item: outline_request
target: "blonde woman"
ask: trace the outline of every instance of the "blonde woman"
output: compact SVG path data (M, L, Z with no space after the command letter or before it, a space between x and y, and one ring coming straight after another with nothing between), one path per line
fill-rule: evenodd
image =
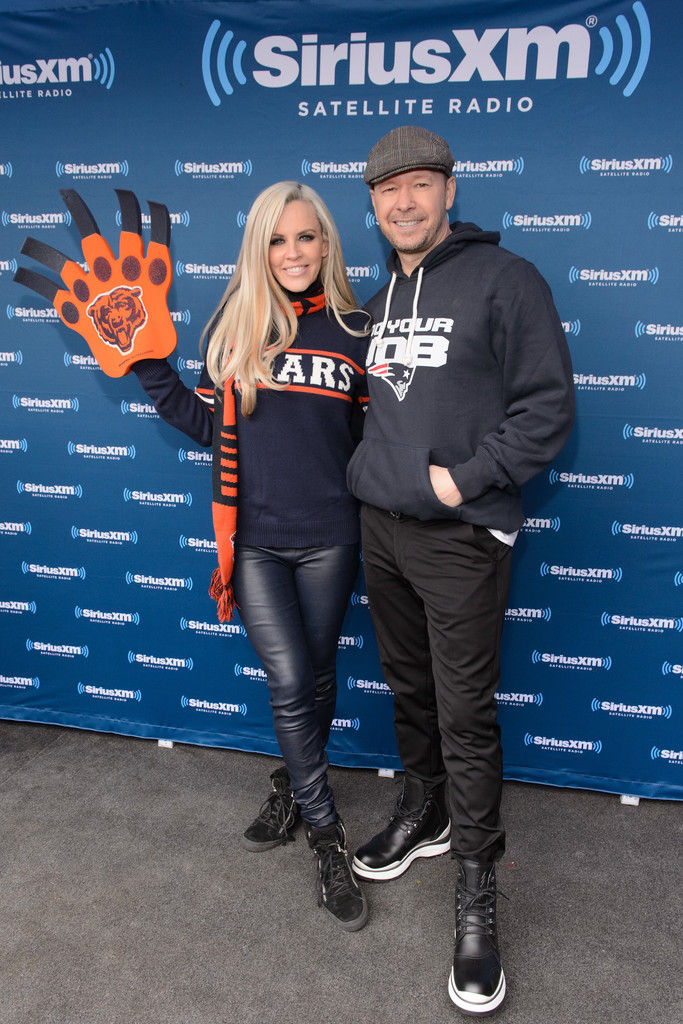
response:
M165 360L143 360L132 367L163 418L203 445L213 444L214 516L220 564L211 585L222 619L229 618L235 601L246 632L267 673L274 727L285 765L272 773L272 791L242 838L243 847L254 852L267 851L293 838L291 834L301 819L318 867L318 901L346 931L359 930L367 920L367 906L348 861L345 833L328 780L326 746L334 713L336 694L336 652L344 614L358 570L359 546L358 508L345 485L345 471L356 441L356 414L366 400L365 359L368 319L356 306L346 275L338 232L327 207L313 189L287 180L268 187L256 198L250 210L235 273L207 330L206 364L196 392L188 390Z

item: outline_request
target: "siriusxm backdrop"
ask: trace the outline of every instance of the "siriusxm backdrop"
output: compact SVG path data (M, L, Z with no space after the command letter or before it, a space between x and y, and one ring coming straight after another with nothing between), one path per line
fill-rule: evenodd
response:
M264 674L238 621L220 626L206 588L216 559L210 517L210 455L161 422L132 375L116 381L104 376L79 337L62 326L49 305L12 281L23 239L32 235L80 259L79 236L59 198L59 188L77 188L114 245L118 237L116 186L167 204L172 215L174 278L170 302L180 342L171 360L191 387L200 371L198 337L232 273L246 213L256 192L277 179L298 178L321 190L339 223L349 275L362 301L384 281L386 250L361 179L367 152L379 136L398 124L418 123L447 136L456 155L456 216L502 232L504 245L534 260L551 284L573 354L579 413L573 438L555 464L529 485L505 633L503 683L498 696L508 778L664 798L683 798L683 569L681 372L683 365L681 73L683 27L678 0L632 0L388 2L228 2L28 3L0 5L0 463L4 469L0 521L0 717L276 753ZM392 697L381 677L361 571L339 643L339 702L330 745L331 761L348 766L399 768L392 726Z

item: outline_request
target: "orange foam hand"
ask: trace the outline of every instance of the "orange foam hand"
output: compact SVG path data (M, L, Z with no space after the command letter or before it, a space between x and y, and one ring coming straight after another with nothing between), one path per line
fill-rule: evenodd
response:
M103 371L112 378L128 374L133 363L145 358L166 358L176 347L176 332L168 308L167 299L172 280L172 268L169 251L170 219L167 208L161 204L149 202L151 237L145 255L141 236L142 220L137 197L130 191L116 190L121 212L121 232L117 259L101 234L89 209L75 190L62 190L61 195L80 233L87 270L57 250L34 238L25 239L21 252L57 273L63 287L35 271L20 267L14 277L15 281L37 292L53 304L64 324L84 337Z

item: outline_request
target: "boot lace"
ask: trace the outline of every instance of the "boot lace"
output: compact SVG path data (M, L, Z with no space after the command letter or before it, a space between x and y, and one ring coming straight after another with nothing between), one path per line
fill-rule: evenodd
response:
M505 894L496 889L495 885L472 889L460 884L457 893L456 918L456 935L466 931L471 933L477 931L483 935L495 937L496 927L496 896L508 899Z
M352 875L346 854L335 841L328 844L316 846L316 850L319 860L319 872L317 882L318 906L321 906L324 900L334 900L342 897L359 895L360 891Z
M288 841L293 841L294 837L289 835L289 831L296 822L296 805L291 791L285 779L275 774L272 779L274 792L269 795L261 806L256 820L281 832L285 835Z

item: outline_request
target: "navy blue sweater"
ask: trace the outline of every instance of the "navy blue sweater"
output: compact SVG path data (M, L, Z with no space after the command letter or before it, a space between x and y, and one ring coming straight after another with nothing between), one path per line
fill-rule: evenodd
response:
M325 310L299 318L299 332L292 346L275 360L275 378L288 384L284 391L259 389L255 411L247 418L241 416L239 390L236 396L238 447L238 482L237 543L273 547L304 547L354 543L359 539L358 508L345 483L346 468L360 434L358 413L368 400L364 366L368 341L346 333ZM211 446L213 427L213 385L204 366L195 392L186 386L166 360L149 360L137 362L132 368L162 418L204 447ZM359 313L344 318L351 328L362 330L368 318Z

